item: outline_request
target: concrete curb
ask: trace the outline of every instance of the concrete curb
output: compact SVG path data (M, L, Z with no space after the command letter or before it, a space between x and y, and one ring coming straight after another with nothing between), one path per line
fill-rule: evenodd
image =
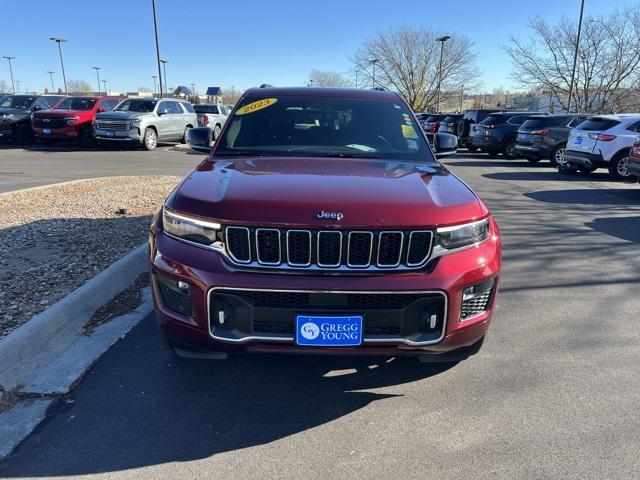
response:
M132 284L148 268L147 247L144 243L110 266L76 290L68 295L0 341L0 386L7 392L13 392L20 400L11 409L0 414L0 460L10 453L38 424L44 417L47 408L55 402L55 396L66 394L90 366L115 343L152 310L153 304L149 288L143 289L143 303L134 311L113 319L99 326L89 335L85 334L84 327L90 320L96 310Z

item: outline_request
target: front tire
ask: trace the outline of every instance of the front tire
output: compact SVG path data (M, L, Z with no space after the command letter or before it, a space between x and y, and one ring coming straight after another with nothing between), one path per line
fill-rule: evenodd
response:
M525 158L527 159L526 160L531 163L536 163L540 162L541 158L537 157L533 157L529 156Z
M473 145L469 145L466 147L469 152L474 152L478 150L478 147L472 146Z
M517 158L517 152L515 148L516 143L515 139L511 139L506 142L503 148L502 152L505 158L509 159L513 159Z
M145 150L149 151L154 150L157 146L157 134L155 130L151 128L146 128L143 139L143 146Z
M213 140L215 141L217 139L221 132L221 126L217 124L214 128L213 131Z
M90 127L86 127L84 128L83 128L80 134L80 145L86 147L94 146L95 144L95 138L93 134L93 129Z
M29 143L31 139L31 133L30 128L26 125L21 125L16 128L15 134L15 143L18 145L25 145Z
M621 152L614 157L611 161L609 168L610 176L617 180L630 180L631 178L635 178L629 171L627 166L628 164L628 152Z
M188 143L187 142L187 138L189 130L193 127L189 126L186 126L184 131L181 143L184 144Z

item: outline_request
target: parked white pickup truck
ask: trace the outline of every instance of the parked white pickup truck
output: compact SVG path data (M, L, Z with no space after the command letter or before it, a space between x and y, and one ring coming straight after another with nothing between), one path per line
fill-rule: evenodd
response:
M207 126L213 130L213 140L217 139L221 131L222 127L227 119L228 115L226 107L222 105L212 104L198 104L193 106L198 118L198 126Z

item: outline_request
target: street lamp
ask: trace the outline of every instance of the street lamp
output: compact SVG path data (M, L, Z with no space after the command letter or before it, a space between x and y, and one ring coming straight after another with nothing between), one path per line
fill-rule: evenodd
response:
M160 62L162 63L163 71L164 83L166 91L167 94L168 92L168 85L166 71L166 64L170 62L169 61L165 59L161 59ZM161 94L161 97L164 98L164 95ZM162 88L162 84L161 82L161 86Z
M158 30L157 25L156 11L156 7L155 0L152 0L152 5L154 26L156 49L157 63L159 79L160 93L160 98L163 98L163 80L161 70L161 62L159 48ZM166 77L165 79L165 85L166 83Z
M99 97L101 93L100 88L100 83L99 70L103 68L101 67L93 66L92 68L96 70L98 85L98 95Z
M570 83L569 96L567 104L567 113L571 113L571 103L574 85L575 73L576 72L577 60L581 34L584 5L584 0L581 0L581 5L579 17L579 22L576 43L574 53L573 65L571 79Z
M59 53L61 64L64 85L65 95L69 94L68 93L67 88L66 77L65 73L63 60L61 47L61 43L66 42L66 40L62 38L56 37L50 37L50 40L56 42L58 45Z
M55 93L55 91L53 79L53 74L56 72L52 71L47 71L47 72L50 76L52 91L52 93Z
M12 56L3 56L4 59L8 60L10 71L11 80L12 84L12 89L14 94L16 93L15 88L12 70L11 60L13 60L16 58Z
M380 61L378 58L374 58L368 61L373 65L372 78L372 88L375 88L375 72L376 64Z
M107 82L108 81L103 79L102 81L104 88L105 96L109 95L108 94L107 85L106 87Z
M150 77L152 77L154 84L154 94L156 94L157 90L157 83L156 81L158 77L157 75L153 75Z
M440 59L439 65L438 82L437 87L436 108L436 113L440 112L440 95L442 76L443 51L444 43L451 38L448 34L440 37L436 38L436 41L441 42Z

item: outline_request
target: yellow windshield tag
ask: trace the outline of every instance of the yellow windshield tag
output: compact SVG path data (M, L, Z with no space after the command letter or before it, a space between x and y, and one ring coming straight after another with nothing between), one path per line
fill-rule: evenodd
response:
M413 126L409 125L401 125L402 129L402 133L405 138L409 138L414 139L418 138Z
M277 102L277 98L266 98L248 104L238 109L235 113L235 115L243 115L251 113L263 109L272 105Z

